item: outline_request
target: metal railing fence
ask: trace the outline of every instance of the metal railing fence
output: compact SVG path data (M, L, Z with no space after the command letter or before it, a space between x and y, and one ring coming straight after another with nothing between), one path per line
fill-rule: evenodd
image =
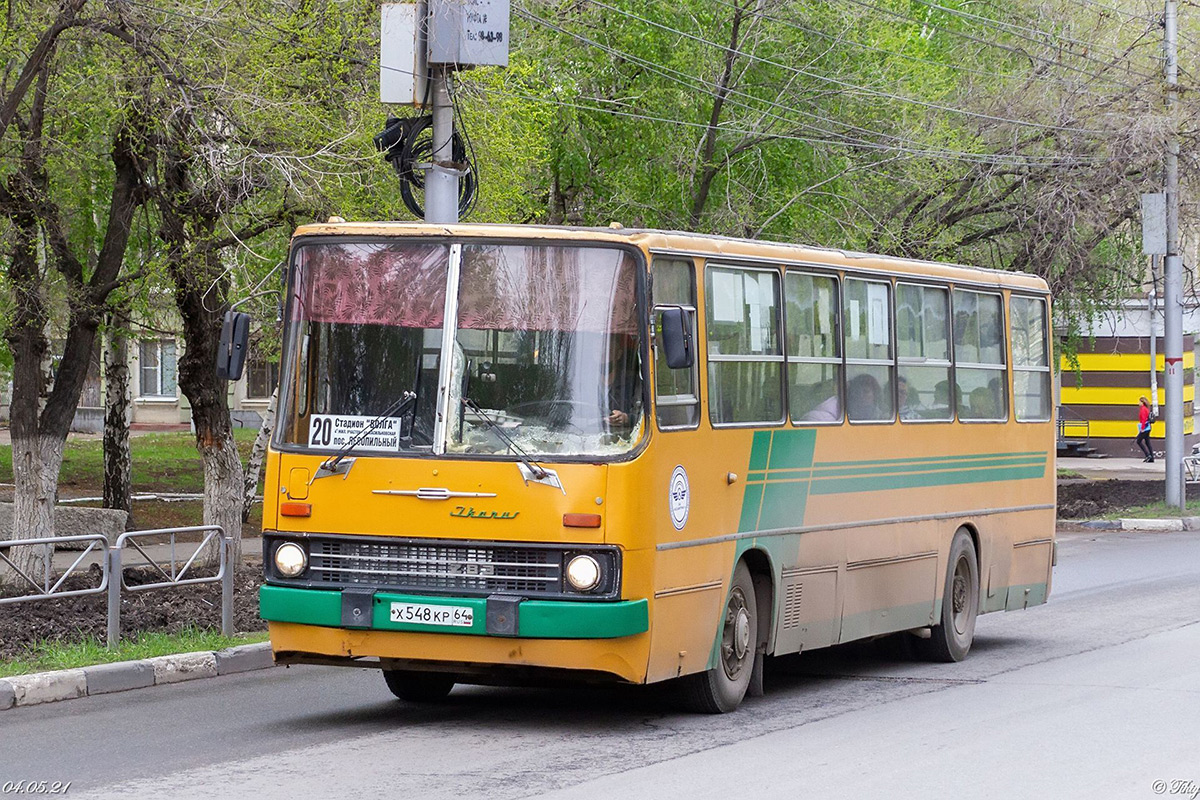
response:
M221 583L221 629L224 636L233 636L233 569L230 559L232 541L219 525L205 525L126 532L120 535L112 546L102 534L0 541L0 563L6 564L23 583L33 587L36 593L0 598L0 604L6 604L84 595L107 593L107 644L109 648L117 646L120 637L121 593L144 591L204 583ZM78 568L89 554L97 551L102 554L100 585L83 589L61 590L67 578L80 572ZM41 581L18 568L5 551L24 546L42 546L44 551ZM64 572L55 579L52 560L55 545L87 541L87 546ZM218 569L213 576L198 576L192 571L201 553L214 544L218 550ZM142 547L147 537L168 537L169 560L159 562ZM124 572L127 567L148 567L162 579L131 586L126 582ZM196 548L188 554L179 552L179 535L202 535ZM126 549L136 550L144 560L136 563L125 563Z
M109 545L106 537L100 533L69 536L0 541L0 559L16 576L39 592L38 594L0 598L0 605L26 601L96 594L106 591L109 581ZM60 591L66 581L77 569L88 555L97 549L103 553L101 582L99 586L73 590ZM13 547L43 547L43 573L41 583L16 565L6 552ZM53 574L52 556L56 545L82 541L88 543L73 563L52 584Z

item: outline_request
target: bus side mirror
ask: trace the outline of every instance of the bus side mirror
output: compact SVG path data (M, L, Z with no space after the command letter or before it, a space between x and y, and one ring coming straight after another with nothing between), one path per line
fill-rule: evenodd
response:
M661 344L668 368L677 369L691 368L695 360L689 322L686 311L682 308L664 308L660 314Z
M230 310L226 312L223 321L217 355L216 373L218 377L228 380L238 380L242 376L247 355L250 329L250 314Z

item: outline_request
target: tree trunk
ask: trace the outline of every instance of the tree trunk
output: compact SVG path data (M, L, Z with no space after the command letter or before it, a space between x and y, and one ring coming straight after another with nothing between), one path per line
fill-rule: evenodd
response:
M130 433L131 414L128 357L129 300L124 298L110 315L105 353L105 370L106 382L104 438L103 442L104 470L103 507L124 510L127 514L126 530L133 530Z
M56 489L64 448L64 440L60 437L17 434L14 430L12 444L14 486L13 539L40 538L53 536ZM46 555L53 552L53 547L48 551L42 546L11 548L9 556L17 568L40 584L46 566Z
M242 523L247 522L257 495L257 491L261 470L267 447L275 424L278 394L278 387L272 393L260 428L253 444L247 464L244 482L244 488L242 514Z
M243 468L231 429L227 427L223 434L210 439L207 445L200 445L205 474L204 497L204 525L219 525L232 540L229 557L231 567L241 565L241 545ZM215 562L215 547L202 556ZM200 440L200 429L198 424L197 435Z

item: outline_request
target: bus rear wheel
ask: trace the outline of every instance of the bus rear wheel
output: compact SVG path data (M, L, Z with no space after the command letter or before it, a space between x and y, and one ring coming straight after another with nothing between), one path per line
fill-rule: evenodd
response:
M751 574L745 563L741 561L735 570L723 617L717 665L713 669L681 678L682 701L688 709L703 713L728 713L737 708L747 692L754 666L758 640L757 602Z
M926 660L941 662L957 662L965 658L972 644L979 605L979 573L978 560L972 540L965 531L961 529L956 532L951 544L944 590L940 625L932 626L929 639L917 638L913 643L917 654Z
M388 689L399 699L413 703L431 703L445 700L455 684L453 676L440 673L411 671L394 669L384 669L383 674Z

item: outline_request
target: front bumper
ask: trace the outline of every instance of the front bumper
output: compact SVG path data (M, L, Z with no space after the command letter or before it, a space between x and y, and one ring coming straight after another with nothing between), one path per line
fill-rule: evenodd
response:
M512 604L516 608L515 632L503 634L488 633L488 598L461 598L376 592L365 600L370 611L360 616L361 624L347 624L345 611L351 600L357 605L363 598L344 598L342 591L307 589L263 585L260 589L260 611L264 620L336 628L423 633L441 633L481 636L495 635L531 639L611 639L645 633L649 628L647 599L606 602L579 602L560 600L521 600ZM442 626L393 621L389 616L392 602L445 606L471 607L473 619L471 626Z

